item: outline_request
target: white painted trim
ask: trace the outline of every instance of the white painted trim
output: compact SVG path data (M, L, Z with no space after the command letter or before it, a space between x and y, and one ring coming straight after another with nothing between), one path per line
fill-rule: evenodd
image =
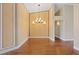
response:
M57 36L55 37L59 38L64 41L73 41L73 39L65 39Z
M34 37L30 36L29 38L50 38L48 36L44 36Z
M73 39L64 39L64 41L73 41Z
M55 41L55 39L49 37L50 40Z
M25 39L20 45L13 47L1 50L0 49L0 54L6 53L10 51L12 51L21 47L28 39L29 38L25 38Z
M0 9L0 17L1 15L0 24L0 28L1 26L0 30L1 34L0 32L0 49L2 49L2 3L0 6L1 11Z
M13 37L14 39L12 39L13 41L13 46L15 46L15 40L16 39L15 36L15 19L16 21L15 16L15 2L13 5Z
M2 47L2 2L1 4L1 49Z
M61 40L66 41L73 41L73 39L68 39L60 38Z
M74 49L79 51L79 48L78 48L74 46Z
M0 34L0 50L1 48L1 32ZM0 20L0 33L1 31L1 18ZM0 11L0 17L1 15L1 10ZM0 9L1 9L1 5L0 4Z
M28 37L31 38L48 38L53 41L55 41L55 39L48 37L41 36L39 37Z
M0 51L0 54L6 53L10 51L12 51L16 49L18 49L18 47L14 47L14 48L5 49Z
M19 43L18 48L20 48L28 39L28 37L26 37L24 41L20 44Z
M51 38L54 42L55 40L55 19L54 19L53 20L53 37L52 35L53 39L51 37L50 40ZM53 19L54 17L53 15Z

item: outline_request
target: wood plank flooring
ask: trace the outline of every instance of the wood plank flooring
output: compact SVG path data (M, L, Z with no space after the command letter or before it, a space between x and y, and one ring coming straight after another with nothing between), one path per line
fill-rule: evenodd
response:
M73 46L73 42L71 41L65 41L57 40L54 42L47 38L29 38L28 40L23 46L16 50L9 52L5 53L5 55L72 55L76 54L74 51Z

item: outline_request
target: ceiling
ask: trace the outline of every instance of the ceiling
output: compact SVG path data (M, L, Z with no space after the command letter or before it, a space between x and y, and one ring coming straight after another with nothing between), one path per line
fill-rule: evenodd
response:
M56 3L55 5L54 3L55 11L55 12L62 9L64 6L73 6L75 4L71 3Z
M36 12L49 10L49 8L50 8L52 4L50 3L27 3L25 4L27 8L27 10L31 13L32 12ZM39 5L40 5L40 6L39 7Z
M49 10L52 6L53 4L55 8L55 12L56 11L60 9L63 8L63 5L73 6L73 3L54 3L56 4L50 3L25 3L25 5L27 9L29 12L30 13L34 12L45 11ZM40 6L39 7L39 5L40 5Z

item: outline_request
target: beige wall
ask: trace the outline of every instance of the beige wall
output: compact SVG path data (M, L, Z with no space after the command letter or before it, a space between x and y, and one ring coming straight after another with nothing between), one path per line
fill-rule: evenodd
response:
M52 6L49 10L49 36L53 41L54 39L54 7Z
M17 35L16 44L20 44L25 40L27 39L29 32L29 13L28 13L26 8L24 4L16 4L17 11L16 9L17 15Z
M3 14L2 16L3 18L2 22L3 20L2 24L3 28L2 27L3 31L2 29L3 33L2 32L3 36L3 42L2 45L3 43L3 48L7 48L11 47L12 43L11 40L12 42L12 22L13 18L12 20L13 15L12 17L13 13L12 15L13 10L12 6L13 8L13 4L9 4L5 3L6 4L2 4L3 11L2 15Z
M49 32L47 31L49 31L48 26L48 11L44 11L46 12L42 12L38 13L39 12L35 13L30 13L30 37L48 37L49 33L48 35ZM40 15L40 17L46 21L46 24L32 24L32 20L33 22L38 16L39 18L39 13Z

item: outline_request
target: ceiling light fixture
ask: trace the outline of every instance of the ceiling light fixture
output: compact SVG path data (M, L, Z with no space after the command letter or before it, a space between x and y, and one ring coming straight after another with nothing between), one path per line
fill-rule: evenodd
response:
M46 22L42 17L41 19L40 12L40 4L38 4L39 12L38 18L37 16L36 18L33 22L32 20L32 24L46 24Z
M57 23L58 27L60 24L60 22L58 20Z

